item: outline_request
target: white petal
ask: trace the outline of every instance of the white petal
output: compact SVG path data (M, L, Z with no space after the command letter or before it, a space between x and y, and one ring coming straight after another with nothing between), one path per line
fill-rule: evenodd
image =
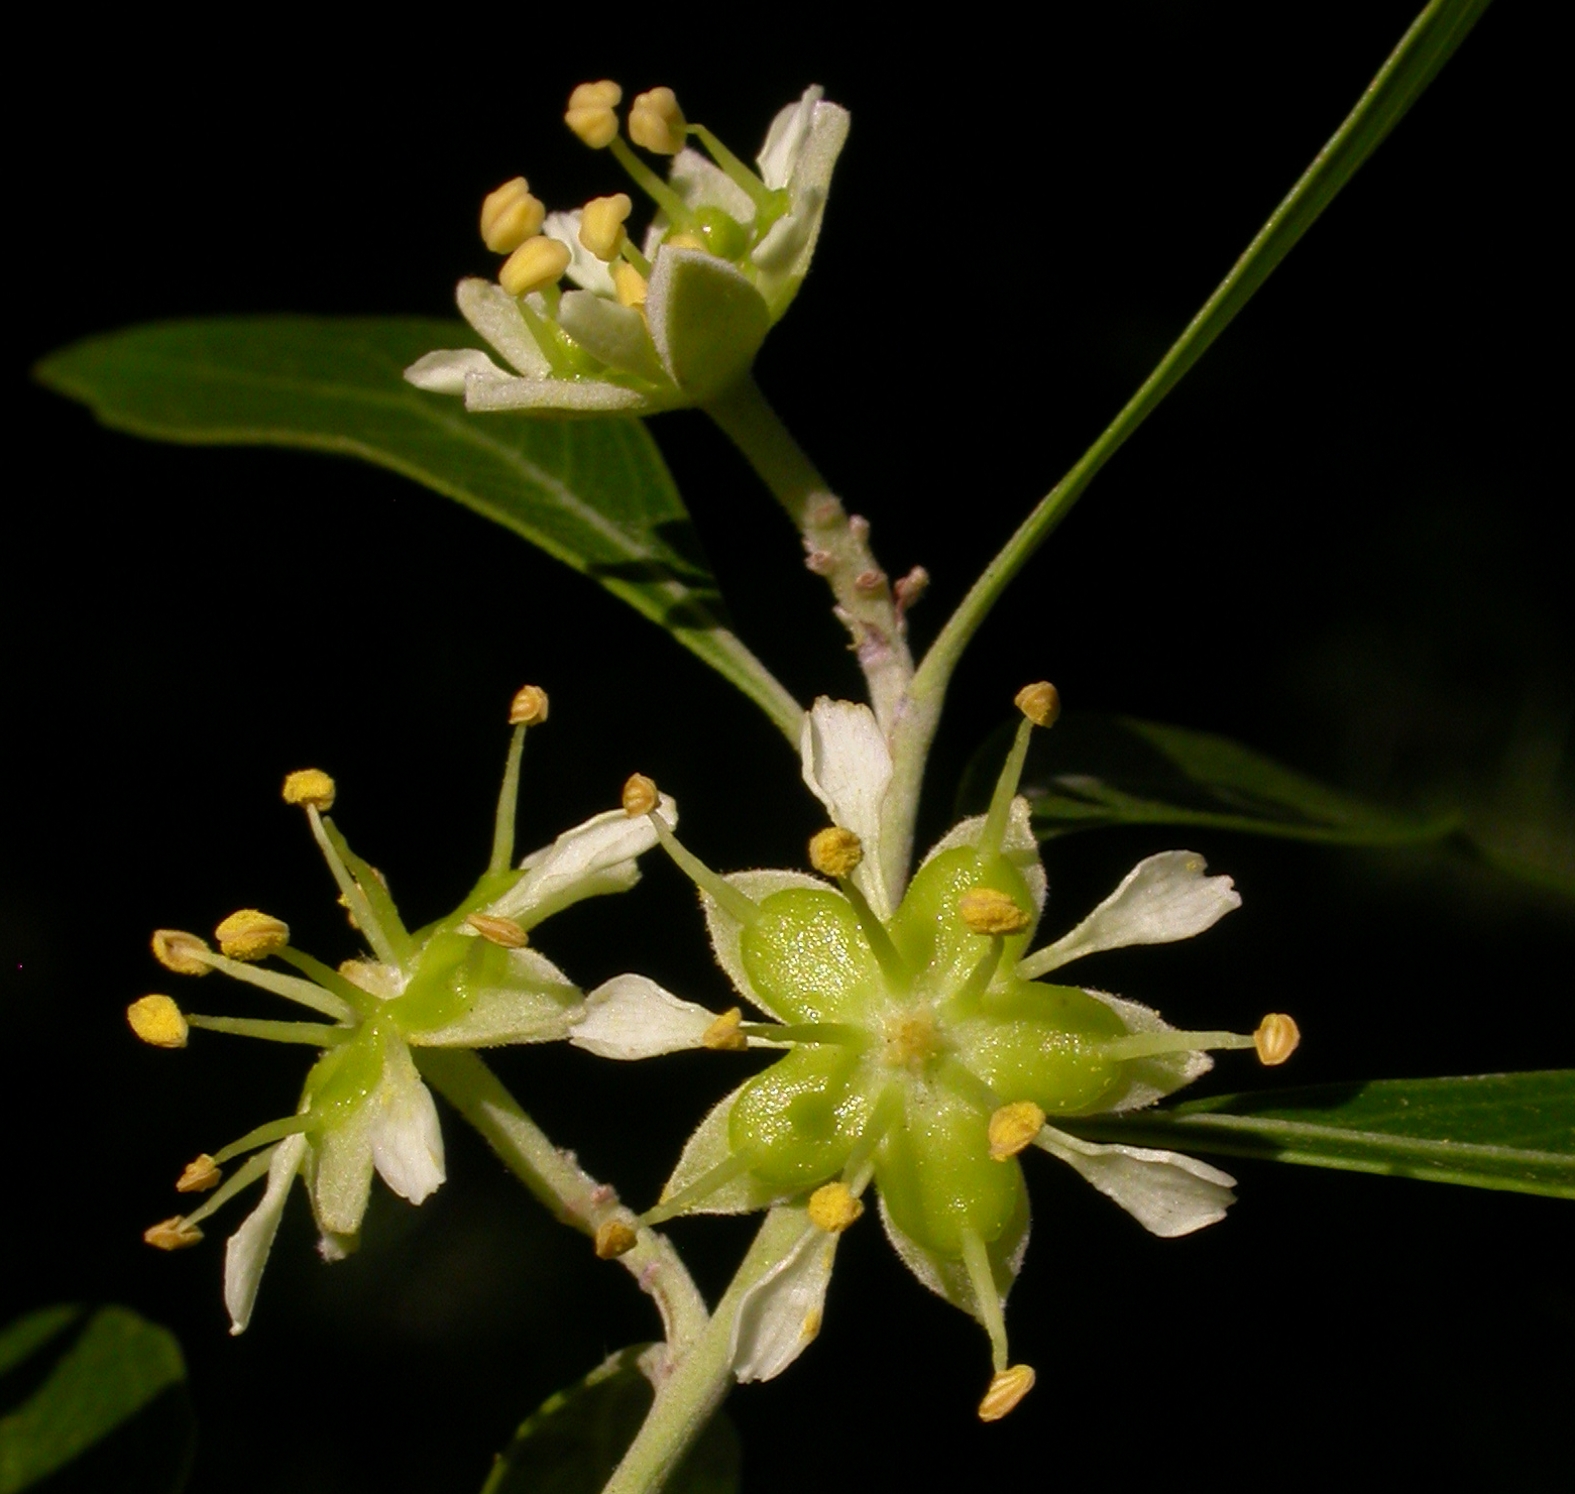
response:
M271 1250L291 1183L299 1172L308 1145L304 1134L297 1134L280 1141L269 1164L268 1179L262 1199L227 1242L225 1260L224 1301L232 1320L231 1335L242 1333L250 1321L266 1260Z
M691 208L717 207L743 225L750 222L755 211L753 202L741 188L708 158L696 150L686 147L673 158L668 177L669 184Z
M1191 851L1172 851L1145 858L1126 877L1115 891L1065 937L1026 960L1020 974L1038 976L1090 953L1121 947L1177 941L1199 935L1242 902L1229 876L1206 877L1204 858Z
M805 716L801 734L802 776L807 786L822 801L836 825L857 834L863 845L863 859L853 878L881 920L889 919L894 909L879 866L883 802L893 771L889 749L871 710L865 705L819 697Z
M737 992L762 1012L780 1021L785 1020L753 986L744 967L740 950L741 925L708 895L702 893L701 902L715 957ZM826 882L808 874L795 871L765 869L730 874L724 879L756 903L776 892L792 889L828 890Z
M517 410L557 410L582 414L650 411L666 407L628 388L598 380L571 380L547 378L500 378L473 373L467 380L465 390L466 408L473 412Z
M735 1375L740 1383L769 1380L783 1372L819 1334L838 1236L811 1225L805 1216L804 1233L786 1257L742 1295L733 1327L732 1360Z
M388 1042L383 1072L378 1087L362 1106L367 1113L367 1142L375 1168L393 1192L419 1205L446 1180L443 1140L433 1098L417 1071L403 1043Z
M1149 1106L1212 1070L1214 1059L1205 1051L1187 1050L1128 1062L1121 1066L1125 1087L1121 1094L1100 1105L1101 1113L1120 1113ZM1116 1012L1130 1033L1162 1033L1176 1030L1149 1007L1097 990L1085 987L1083 992Z
M569 212L554 212L547 215L542 231L545 236L558 240L570 250L571 259L565 275L583 289L615 301L616 293L609 266L589 251L580 241L581 212L577 209Z
M773 273L789 272L812 237L817 233L824 207L824 196L816 190L806 194L802 204L793 211L775 222L751 253L751 261L762 271Z
M733 1107L742 1089L742 1085L713 1107L687 1142L673 1173L664 1186L661 1197L665 1200L693 1184L731 1157L732 1151L729 1135L729 1121ZM771 1188L745 1173L734 1178L685 1210L686 1214L732 1214L752 1212L775 1203L782 1195L781 1190Z
M1034 1143L1064 1161L1153 1233L1168 1238L1183 1236L1221 1220L1234 1200L1234 1177L1188 1156L1164 1150L1091 1143L1046 1126Z
M429 392L452 395L465 395L471 377L483 380L508 381L511 377L483 352L475 349L440 350L424 355L404 371L404 378L413 385Z
M1034 903L1037 916L1042 913L1047 897L1047 879L1039 853L1039 842L1032 829L1030 805L1024 797L1018 796L1011 801L1001 852L1024 879ZM962 820L928 851L920 864L921 868L941 853L962 846L977 846L987 819L981 815Z
M558 320L563 329L593 357L619 371L636 375L659 385L669 382L658 358L644 319L638 311L586 291L571 291L561 297Z
M549 377L550 365L525 322L516 299L495 282L472 277L460 281L456 294L458 308L469 324L520 374L532 379L543 379Z
M608 981L587 996L582 1014L575 1023L569 1037L572 1044L606 1058L641 1059L700 1046L701 1038L716 1019L716 1014L697 1004L679 999L649 978L636 974L623 974Z
M787 186L808 139L816 108L825 95L820 85L811 85L798 100L782 108L774 118L757 160L763 182L768 188L777 189Z
M944 1299L983 1322L969 1275L963 1262L928 1251L903 1232L894 1222L882 1198L879 1205L880 1218L888 1238L899 1257L920 1282ZM1026 1251L1030 1230L1025 1190L1023 1209L1010 1223L999 1239L987 1248L1002 1303L1020 1270Z

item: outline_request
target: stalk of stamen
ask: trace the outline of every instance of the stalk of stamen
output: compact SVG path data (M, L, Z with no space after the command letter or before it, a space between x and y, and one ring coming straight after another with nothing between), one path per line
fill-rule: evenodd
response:
M964 1228L961 1233L963 1259L979 1312L980 1319L991 1341L993 1369L998 1373L1006 1370L1009 1358L1003 1308L985 1244L976 1231Z
M509 718L514 727L509 748L497 807L489 871L495 873L506 871L512 866L520 770L525 736L528 728L547 719L548 701L546 694L538 687L528 685L521 688L512 699Z
M306 1044L320 1048L336 1046L352 1035L353 1029L349 1027L332 1027L324 1024L258 1019L232 1018L186 1013L185 1018L189 1027L280 1042Z
M1098 1045L1100 1056L1115 1060L1133 1060L1181 1052L1216 1050L1253 1049L1255 1045L1254 1036L1221 1031L1196 1032L1178 1031L1135 1033L1125 1037L1106 1040Z
M687 126L689 134L699 139L724 173L743 191L749 196L759 212L776 206L775 197L781 194L774 194L756 174L704 125L691 123Z
M672 227L693 231L697 222L687 204L667 183L636 156L620 134L610 142L610 152L636 184L664 211Z
M653 273L653 265L634 244L626 237L619 251L620 257L636 269L645 280L649 281Z
M211 1159L216 1166L221 1166L236 1157L310 1129L318 1118L307 1112L264 1123L221 1149Z
M240 1167L213 1192L198 1209L184 1217L184 1223L189 1226L198 1224L267 1172L274 1149L270 1147L267 1151L256 1154Z
M315 806L308 803L306 807L311 830L358 928L366 936L381 961L397 965L400 961L391 941L374 914L368 897L351 872L340 852L342 838L332 834L331 822L327 822Z
M861 1194L874 1174L873 1155L882 1138L897 1123L903 1112L902 1094L896 1085L888 1085L882 1092L844 1165L843 1179L855 1195Z
M730 916L746 926L753 924L761 914L758 905L710 868L680 843L660 814L658 794L654 782L636 773L625 786L623 801L626 813L646 815L668 855L689 878Z
M559 328L544 321L525 299L520 299L517 303L521 316L539 349L547 360L554 378L572 379L586 372L586 366L572 354ZM555 313L556 307L549 307Z
M778 1042L801 1044L867 1047L870 1041L868 1031L854 1024L825 1023L783 1024L745 1023L740 1025L738 1031L747 1037L756 1037Z
M212 950L191 948L182 950L189 958L200 961L212 968L337 1020L344 1020L356 1015L356 1009L335 995L311 982L226 957Z
M998 855L1003 845L1011 804L1017 793L1033 729L1036 725L1047 728L1057 719L1060 709L1059 695L1049 682L1037 682L1021 689L1013 701L1024 717L1017 729L1012 746L997 781L978 846L981 855Z
M319 986L342 999L351 1009L351 1014L365 1017L375 1013L381 1004L379 998L357 986L343 975L312 956L293 947L287 947L276 952L276 957L294 966Z
M1005 947L1005 935L991 935L989 949L961 985L940 1008L938 1015L943 1021L956 1021L972 1014L997 972Z
M755 1159L753 1151L747 1150L734 1153L687 1186L663 1201L639 1217L639 1224L653 1226L682 1213L692 1205L701 1202L722 1187L750 1169Z
M854 881L849 877L838 877L838 886L851 905L890 990L894 993L902 993L911 984L912 974L900 955L885 928Z

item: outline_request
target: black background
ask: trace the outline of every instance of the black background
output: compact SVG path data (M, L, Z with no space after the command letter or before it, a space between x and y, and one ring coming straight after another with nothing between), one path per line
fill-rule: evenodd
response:
M655 1323L632 1284L529 1202L457 1123L448 1124L450 1183L418 1212L376 1190L361 1255L332 1269L316 1261L303 1201L290 1207L249 1333L231 1341L219 1296L224 1216L202 1248L167 1258L139 1243L185 1160L294 1105L303 1067L293 1051L214 1037L175 1055L138 1047L119 1016L128 999L168 984L145 950L153 926L207 928L238 905L270 908L325 959L353 952L304 828L276 797L283 772L315 763L340 780L339 822L419 921L451 907L485 857L510 692L527 679L552 692L552 723L530 739L521 822L527 846L608 805L636 767L680 797L688 842L717 866L797 864L818 815L773 729L694 660L590 584L438 498L376 470L283 452L159 448L113 434L25 381L32 360L75 336L156 317L268 311L447 314L454 280L492 266L474 231L480 195L516 172L561 206L617 187L556 121L563 96L584 76L676 85L686 106L747 155L778 106L817 80L855 116L812 279L760 359L760 380L898 571L924 562L935 583L914 624L921 646L1001 539L1126 398L1329 133L1410 19L1405 4L1311 7L1205 4L983 9L927 33L894 16L881 47L853 48L827 13L430 14L416 27L275 17L239 45L193 25L137 18L85 34L61 17L27 68L41 97L15 124L24 259L12 282L17 465L5 506L8 778L0 932L8 1062L5 1314L56 1299L124 1300L181 1334L202 1429L194 1491L474 1490L520 1416ZM960 768L1023 679L1049 675L1069 702L1227 732L1331 781L1413 807L1505 793L1569 730L1572 618L1547 359L1556 355L1552 189L1564 165L1543 115L1540 8L1496 6L1426 97L1196 371L1110 466L979 637L951 699L920 837L943 831ZM1556 1201L1244 1162L1230 1221L1182 1242L1159 1242L1049 1161L1030 1168L1038 1226L1008 1322L1040 1388L997 1428L972 1419L989 1364L978 1328L907 1278L870 1219L844 1241L821 1340L781 1381L734 1395L749 1494L804 1487L941 1489L1037 1481L1244 1487L1372 1477L1551 1488L1566 1444L1571 1221ZM1296 1013L1307 1041L1286 1071L1222 1062L1208 1088L1569 1065L1570 915L1456 852L1375 855L1160 831L1078 836L1049 848L1053 929L1075 922L1140 855L1186 843L1238 878L1244 909L1196 944L1104 956L1086 976L1191 1026L1248 1026L1269 1007ZM854 694L858 680L791 533L740 461L698 415L656 425L744 635L797 695ZM540 1122L638 1206L652 1198L692 1124L744 1067L710 1054L619 1068L558 1049L502 1053L497 1066ZM541 943L586 986L633 965L713 1007L728 999L681 879L657 861L638 893L555 921ZM747 1223L694 1221L673 1230L713 1293L747 1241Z

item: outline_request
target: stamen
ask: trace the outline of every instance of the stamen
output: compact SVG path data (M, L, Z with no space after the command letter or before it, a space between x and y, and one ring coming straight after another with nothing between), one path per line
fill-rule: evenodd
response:
M137 1037L149 1045L170 1049L184 1048L187 1044L188 1024L176 1003L166 995L150 994L129 1005L126 1014L128 1022Z
M648 291L649 264L642 270L628 260L620 260L611 269L616 297L620 305L630 308L644 307Z
M1220 1031L1205 1032L1163 1031L1148 1033L1135 1033L1124 1037L1107 1040L1097 1045L1097 1050L1103 1058L1119 1061L1132 1060L1180 1052L1247 1049L1257 1046L1253 1036Z
M304 769L288 774L283 782L282 796L285 803L292 805L311 805L324 812L332 808L336 795L336 785L331 776L318 769Z
M636 96L631 106L628 117L628 132L631 140L642 148L657 154L676 155L684 146L688 127L673 90L668 87L659 87Z
M235 1158L304 1131L311 1129L317 1118L308 1111L265 1123L255 1128L214 1154L212 1160L217 1165L224 1165Z
M854 832L833 826L822 830L810 839L808 849L809 859L813 868L823 875L838 879L848 878L863 860L862 842Z
M520 314L533 340L546 359L555 378L574 379L595 366L577 345L570 342L555 322L544 321L527 300L519 303ZM555 283L541 292L548 301L548 316L556 315L557 308L553 301L559 289Z
M556 239L539 234L528 239L515 249L499 270L498 281L510 295L520 299L555 283L562 277L573 257L568 246Z
M965 1227L961 1231L961 1239L963 1258L980 1318L991 1340L993 1365L998 1374L1008 1368L1008 1349L1002 1304L985 1244L976 1231Z
M682 1190L664 1199L656 1206L639 1217L639 1223L649 1227L682 1213L693 1204L699 1203L723 1186L750 1169L754 1161L754 1153L748 1149L733 1153Z
M1028 749L1032 728L1036 725L1049 726L1059 712L1059 695L1048 682L1040 682L1020 690L1015 701L1024 718L1019 724L1013 743L996 784L978 847L981 856L1000 854L1009 817L1011 804L1017 792Z
M530 726L544 723L549 717L549 699L546 692L538 686L528 684L523 686L516 692L511 701L508 718L510 724Z
M950 1023L963 1020L973 1014L979 998L987 991L998 969L1004 950L1004 936L997 935L992 938L985 954L963 982L944 1002L939 1013L943 1021Z
M510 703L509 721L515 728L510 744L495 817L494 836L488 871L495 873L506 871L512 865L517 807L519 777L526 729L547 720L549 707L546 693L537 686L525 685L516 692Z
M528 936L524 928L515 920L505 917L473 913L466 917L466 923L483 938L503 948L516 949L525 947L528 942Z
M1014 698L1014 703L1027 719L1037 726L1047 728L1054 724L1060 713L1061 706L1059 694L1053 684L1042 681L1024 687Z
M867 1049L871 1040L867 1029L852 1023L813 1023L791 1024L767 1023L742 1023L738 1030L747 1038L760 1038L777 1043L844 1046Z
M174 972L189 975L206 975L212 968L210 947L198 936L179 930L159 929L152 935L152 951L161 965Z
M214 936L224 956L246 963L256 962L275 954L288 945L290 934L288 926L281 920L255 909L242 909L223 920L215 930Z
M686 875L731 917L748 927L759 917L759 906L702 862L681 844L658 812L659 794L654 781L642 774L634 774L626 783L623 796L623 809L631 818L643 813L647 815L665 851Z
M630 776L622 790L621 804L625 814L631 818L651 813L659 804L659 793L654 780L645 775L637 773Z
M1261 1063L1265 1066L1275 1066L1285 1063L1299 1045L1300 1035L1298 1026L1290 1016L1282 1013L1272 1013L1265 1016L1252 1039Z
M579 241L590 252L602 261L610 263L618 257L627 240L624 224L632 210L632 201L627 194L620 193L593 199L587 203L582 211Z
M893 943L887 930L873 911L860 888L849 876L838 880L839 888L851 906L890 991L895 994L906 991L911 984L912 974Z
M989 1155L994 1160L1003 1161L1018 1154L1031 1145L1044 1126L1046 1118L1044 1111L1032 1101L1019 1101L1001 1107L992 1114L988 1124Z
M180 946L183 954L189 951L195 960L195 950L201 948L204 968L219 970L241 981L256 986L327 1016L340 1020L351 1018L356 1009L310 982L293 976L232 960L211 951L193 936L181 936L192 943ZM282 958L289 959L295 952L281 953Z
M704 125L694 124L688 126L688 132L698 138L721 169L754 202L758 214L761 209L777 208L776 196L753 171Z
M851 1226L864 1212L863 1204L842 1181L834 1181L821 1186L811 1194L807 1208L808 1216L812 1224L827 1233L839 1234Z
M201 1192L217 1186L223 1176L213 1157L207 1154L201 1154L186 1166L176 1184L176 1191L182 1193Z
M610 1218L597 1227L594 1236L594 1250L598 1258L604 1260L616 1259L632 1250L638 1242L637 1230L622 1219Z
M958 898L957 909L967 927L975 934L1005 936L1020 933L1030 925L1031 917L1010 895L997 889L977 886L965 892Z
M278 957L297 968L318 988L338 997L353 1015L365 1017L375 1012L381 1003L378 995L357 984L340 971L332 969L314 957L293 947L280 950Z
M350 1027L335 1027L314 1023L258 1019L235 1018L188 1014L184 1019L191 1027L264 1040L303 1044L321 1048L337 1046L353 1034Z
M740 1008L735 1007L717 1017L701 1035L701 1045L712 1051L745 1051L748 1047L748 1036L742 1029L742 1013Z
M873 1173L872 1155L884 1136L901 1117L904 1109L902 1091L893 1083L883 1090L870 1115L844 1166L843 1177L855 1194L863 1191Z
M340 890L355 926L365 935L379 959L388 964L398 965L402 962L393 942L394 935L404 944L409 941L384 887L371 867L354 855L331 821L324 818L314 806L307 805L308 820L314 837Z
M194 1227L267 1172L275 1149L271 1148L250 1158L198 1208L184 1218L183 1225L187 1228Z
M1033 1387L1036 1377L1032 1366L1020 1364L998 1371L993 1377L985 1396L978 1407L979 1419L986 1422L998 1421L1014 1409Z
M143 1235L144 1242L162 1250L171 1251L197 1245L203 1238L203 1231L191 1225L183 1216L174 1216L146 1229Z
M571 94L564 118L567 125L585 144L594 149L606 148L618 135L618 122L615 110L622 98L622 88L610 79L578 85Z
M495 253L509 254L540 231L546 216L545 205L529 191L528 183L523 176L512 179L484 198L480 218L481 235L488 249Z
M610 142L611 153L636 184L666 215L670 223L680 231L693 230L695 223L694 213L674 189L637 157L622 137L615 135Z

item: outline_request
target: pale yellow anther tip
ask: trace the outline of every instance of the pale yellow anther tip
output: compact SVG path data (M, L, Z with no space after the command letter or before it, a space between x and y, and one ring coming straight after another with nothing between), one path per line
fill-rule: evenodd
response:
M618 123L615 111L622 98L622 88L610 79L578 85L571 94L564 118L569 128L587 145L595 149L606 148L618 134Z
M1042 1108L1032 1101L1019 1101L1002 1106L991 1115L988 1125L989 1154L993 1160L1003 1161L1018 1154L1031 1145L1045 1124L1046 1116Z
M222 921L214 931L222 954L233 959L248 962L260 961L288 945L290 933L287 923L256 909L242 909Z
M162 1250L170 1251L194 1246L202 1240L203 1234L197 1226L187 1223L182 1216L174 1216L144 1230L143 1238L146 1243Z
M1024 686L1014 698L1015 705L1035 726L1050 727L1059 716L1061 707L1059 694L1054 685L1047 682L1039 682Z
M488 249L495 253L508 254L540 231L546 216L545 205L529 191L528 183L524 177L516 177L493 191L484 200L480 216L481 235Z
M662 242L662 246L667 248L697 250L709 252L709 247L704 239L696 234L680 231L668 235Z
M331 776L318 769L304 769L287 774L283 784L282 797L286 804L312 807L324 812L332 808L336 795L336 785Z
M644 307L648 292L648 282L633 265L621 259L610 267L618 304L627 308Z
M707 1028L701 1036L701 1046L714 1051L745 1051L748 1047L748 1037L741 1031L742 1017L741 1009L735 1007L717 1017Z
M1034 1386L1036 1376L1032 1366L1019 1364L997 1372L978 1408L979 1419L987 1423L1000 1420L1013 1410Z
M996 889L979 887L966 891L958 899L957 908L964 922L973 933L984 935L1010 935L1022 932L1030 925L1031 917L1009 895Z
M627 1253L634 1248L638 1241L637 1231L626 1221L616 1218L606 1220L596 1228L594 1236L594 1248L596 1256L603 1260L615 1259Z
M143 1042L152 1046L169 1049L185 1048L188 1038L188 1025L176 1002L166 995L150 994L135 1001L127 1009L126 1016L132 1031Z
M210 953L208 944L198 936L179 930L161 929L154 932L151 943L154 955L160 964L173 972L188 975L204 975L211 972L212 967L197 955Z
M222 1172L216 1165L212 1156L203 1153L186 1166L176 1184L176 1192L185 1193L206 1191L217 1185L222 1177Z
M466 923L484 939L503 948L518 949L526 946L528 939L525 929L515 920L505 917L476 913L472 913L466 917Z
M628 817L633 818L648 814L656 808L659 802L659 794L655 781L643 774L635 773L629 777L622 790L621 804L624 812Z
M1263 1066L1276 1066L1286 1062L1300 1044L1300 1033L1296 1022L1288 1014L1272 1013L1265 1016L1253 1036L1254 1047Z
M821 1186L812 1193L808 1202L807 1211L811 1224L828 1233L839 1234L847 1229L863 1215L864 1206L845 1184L838 1180Z
M820 874L835 878L848 877L861 863L863 856L861 839L853 832L834 826L819 831L809 842L808 851L811 866Z
M582 211L578 240L588 251L603 261L609 263L617 257L626 240L624 225L632 210L632 200L627 194L619 193L593 199L587 203Z
M631 105L628 118L628 128L631 141L643 148L656 154L675 155L684 147L687 133L687 124L673 90L667 87L658 87L636 96Z
M565 272L572 258L569 247L557 239L538 234L519 245L499 269L499 283L511 296L524 297L557 282Z
M508 719L510 725L537 725L547 721L549 713L549 700L545 691L536 685L524 685L511 698Z

